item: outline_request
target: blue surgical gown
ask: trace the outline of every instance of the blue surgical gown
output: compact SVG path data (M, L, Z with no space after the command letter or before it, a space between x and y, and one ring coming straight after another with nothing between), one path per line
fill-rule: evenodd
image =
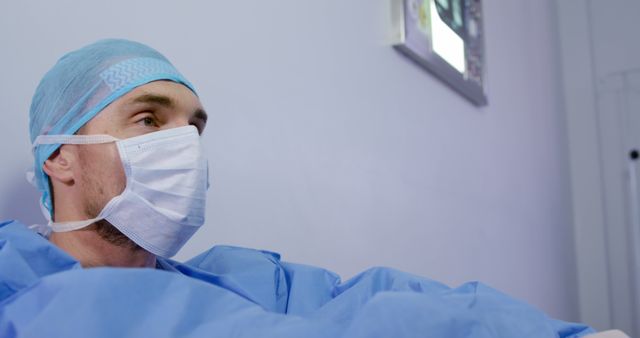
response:
M217 246L184 263L159 258L157 269L143 268L84 268L73 258L18 221L0 223L0 337L155 337L492 337L578 337L594 332L589 327L551 319L541 311L475 281L453 289L435 281L387 268L372 268L345 282L332 272L311 266L283 262L277 253L227 246Z

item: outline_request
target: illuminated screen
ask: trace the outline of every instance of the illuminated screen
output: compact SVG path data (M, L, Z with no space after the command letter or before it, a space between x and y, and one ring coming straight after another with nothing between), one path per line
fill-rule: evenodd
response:
M465 73L466 69L465 54L465 47L464 40L445 22L441 18L438 12L435 2L431 2L430 11L432 42L432 49L448 63L461 73ZM462 21L459 6L457 11L453 10L453 22L459 22L462 27ZM456 9L454 6L449 6L447 0L438 0L438 2L446 4L446 8ZM459 4L459 0L453 2Z

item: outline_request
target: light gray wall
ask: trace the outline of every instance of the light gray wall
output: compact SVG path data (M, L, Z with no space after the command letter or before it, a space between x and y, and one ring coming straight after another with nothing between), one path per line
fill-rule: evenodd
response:
M631 232L630 215L629 203L628 153L631 148L640 149L638 116L640 89L638 85L638 70L640 70L640 45L636 34L640 29L640 23L637 19L640 14L640 0L617 0L605 2L589 0L590 10L593 58L593 70L596 80L599 129L601 140L604 184L607 232L606 236L609 261L608 268L609 272L611 312L611 325L624 330L633 338L640 335L640 285L639 275L640 263L631 255L640 243L637 233ZM625 93L611 91L611 82L622 82L623 77L611 75L620 72L627 72L635 69L635 74L628 74L633 89ZM635 236L634 242L629 240Z
M594 70L598 79L617 72L640 68L640 45L637 41L637 34L640 24L637 19L640 14L640 2L636 0L619 0L601 1L587 0L592 25L590 31L592 35L594 66Z
M177 257L187 258L218 242L280 251L285 260L324 266L347 277L374 264L392 266L456 285L468 280L481 280L563 319L577 319L565 121L561 108L553 11L550 1L485 1L488 66L489 107L478 109L389 47L389 0L261 1L233 1L200 3L144 1L79 2L67 0L6 2L0 3L0 64L4 68L0 83L2 152L6 162L0 169L0 216L30 223L40 221L35 192L23 181L23 171L30 163L27 114L31 95L40 77L62 53L103 37L123 37L143 41L164 52L197 87L211 118L205 137L213 171L206 225Z
M634 250L639 250L640 241L632 231L633 210L630 206L636 203L630 197L629 149L640 147L640 129L638 109L640 100L638 81L640 73L640 46L637 42L637 34L640 24L637 19L640 14L640 2L636 0L563 0L557 2L559 11L563 78L570 145L571 171L577 257L577 270L581 318L599 329L617 328L634 337L640 335L640 287L638 283L640 263L631 256ZM635 82L635 89L627 91L622 90L625 77ZM635 68L635 74L627 73Z

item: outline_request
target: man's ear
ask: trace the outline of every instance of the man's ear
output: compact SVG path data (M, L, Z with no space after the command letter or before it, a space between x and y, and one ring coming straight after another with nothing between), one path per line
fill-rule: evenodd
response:
M43 170L50 178L52 182L57 181L66 185L70 185L74 183L74 177L72 167L72 165L76 159L74 151L70 151L69 147L63 145L55 151L44 163Z

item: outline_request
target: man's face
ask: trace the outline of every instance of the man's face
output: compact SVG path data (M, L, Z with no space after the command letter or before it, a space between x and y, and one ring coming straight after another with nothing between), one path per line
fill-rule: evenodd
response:
M197 96L184 85L168 81L155 81L137 88L110 104L79 130L78 134L90 135L95 134L107 134L120 139L128 138L162 130L190 125L195 125L202 134L206 124L207 116ZM113 143L77 146L79 165L75 167L74 172L80 193L84 211L88 218L95 218L112 198L122 193L126 184L126 178L116 145ZM101 221L96 224L98 233L106 240L117 245L135 247L135 245L106 221Z

